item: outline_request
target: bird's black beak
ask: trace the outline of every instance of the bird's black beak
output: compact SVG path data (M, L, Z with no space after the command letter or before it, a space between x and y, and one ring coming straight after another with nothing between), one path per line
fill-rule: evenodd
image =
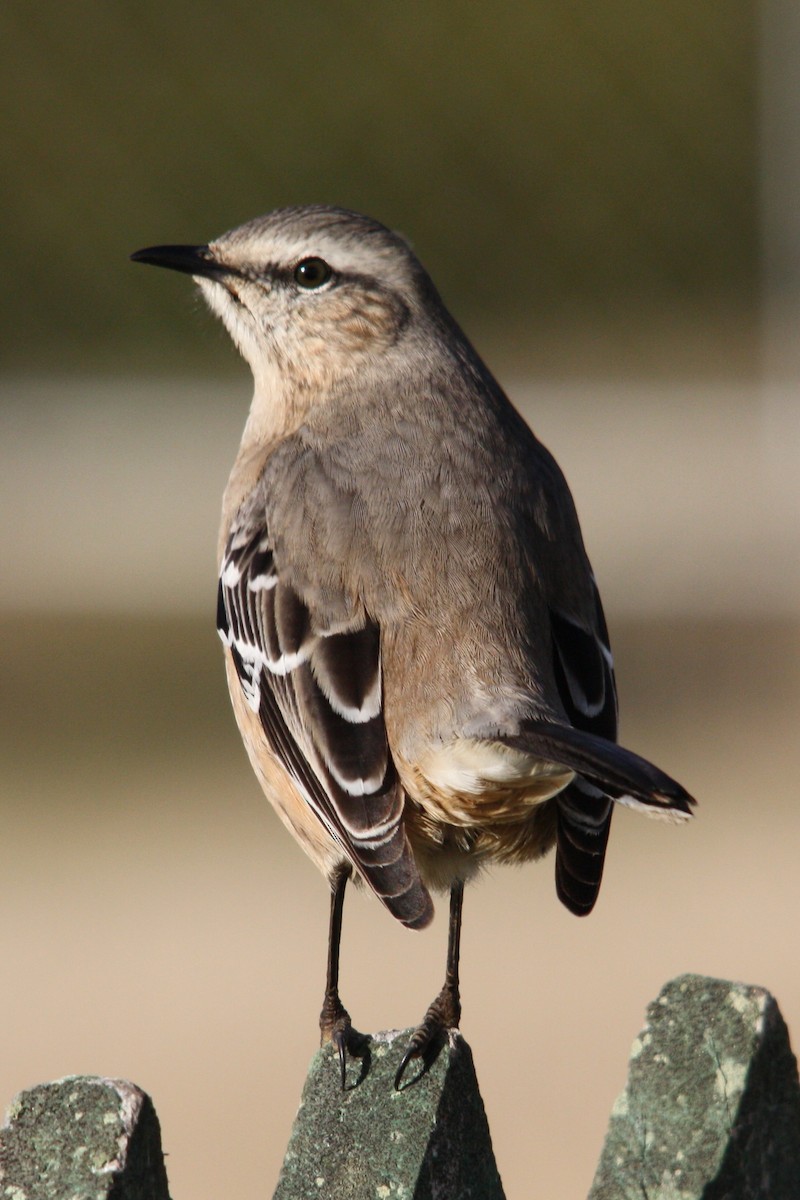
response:
M220 279L237 273L219 262L214 256L208 246L163 245L138 250L129 256L132 261L155 265L196 276Z

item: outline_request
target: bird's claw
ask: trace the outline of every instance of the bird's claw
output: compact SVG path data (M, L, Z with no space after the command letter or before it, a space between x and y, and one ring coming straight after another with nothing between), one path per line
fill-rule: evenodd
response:
M347 1059L348 1053L352 1058L363 1059L366 1055L369 1040L367 1036L359 1032L353 1028L348 1017L346 1025L334 1029L331 1036L331 1041L336 1049L339 1060L341 1085L342 1091L346 1090L347 1084Z
M353 1027L349 1014L337 997L331 1000L327 997L320 1016L321 1044L331 1041L338 1055L342 1092L346 1089L347 1054L355 1058L364 1058L369 1039Z
M461 1013L458 991L445 985L441 992L430 1006L422 1022L412 1036L395 1075L394 1082L394 1089L400 1091L405 1072L412 1059L422 1059L423 1063L421 1074L425 1074L433 1064L444 1045L450 1030L458 1027Z

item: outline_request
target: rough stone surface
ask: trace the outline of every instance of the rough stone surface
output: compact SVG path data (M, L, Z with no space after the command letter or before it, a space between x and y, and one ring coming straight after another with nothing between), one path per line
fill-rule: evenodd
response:
M374 1035L365 1059L349 1063L346 1091L341 1090L338 1062L331 1046L324 1047L312 1059L274 1200L303 1200L330 1196L342 1200L503 1200L504 1195L492 1150L490 1134L469 1047L460 1036L454 1035L425 1075L412 1061L401 1091L394 1091L394 1076L413 1030Z
M76 1076L40 1085L19 1094L10 1105L5 1125L0 1130L0 1195L6 1200L169 1200L167 1178L163 1160L158 1119L149 1097L129 1082L86 1076Z
M648 1007L646 1026L633 1044L626 1088L614 1105L606 1141L588 1200L797 1200L800 1196L800 1087L787 1029L773 997L765 989L685 974L669 983Z

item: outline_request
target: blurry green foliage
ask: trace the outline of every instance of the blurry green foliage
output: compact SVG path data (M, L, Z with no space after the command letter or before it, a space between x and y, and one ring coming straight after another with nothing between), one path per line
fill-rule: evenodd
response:
M130 250L159 241L201 241L278 204L324 201L362 209L409 235L453 308L464 321L491 311L495 320L621 304L691 305L721 297L746 306L753 298L756 272L755 5L751 2L607 0L496 0L491 6L458 0L380 2L154 0L5 0L0 10L0 118L4 204L4 287L0 290L6 364L17 368L164 367L221 360L214 338L187 335L196 318L185 281L158 279L125 261Z

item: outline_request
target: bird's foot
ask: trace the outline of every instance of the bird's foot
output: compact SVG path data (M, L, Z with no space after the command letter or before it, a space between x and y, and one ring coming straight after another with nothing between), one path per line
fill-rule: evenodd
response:
M397 1070L394 1081L395 1090L400 1090L405 1071L412 1059L421 1058L423 1062L423 1068L420 1074L424 1074L432 1065L445 1043L449 1030L459 1028L461 1009L459 991L457 985L446 982L440 993L429 1007L422 1022L413 1035Z
M321 1046L330 1041L337 1050L340 1067L341 1085L343 1092L346 1087L347 1054L354 1058L363 1059L368 1053L369 1037L357 1031L352 1025L349 1014L342 1004L337 993L326 993L320 1017Z

